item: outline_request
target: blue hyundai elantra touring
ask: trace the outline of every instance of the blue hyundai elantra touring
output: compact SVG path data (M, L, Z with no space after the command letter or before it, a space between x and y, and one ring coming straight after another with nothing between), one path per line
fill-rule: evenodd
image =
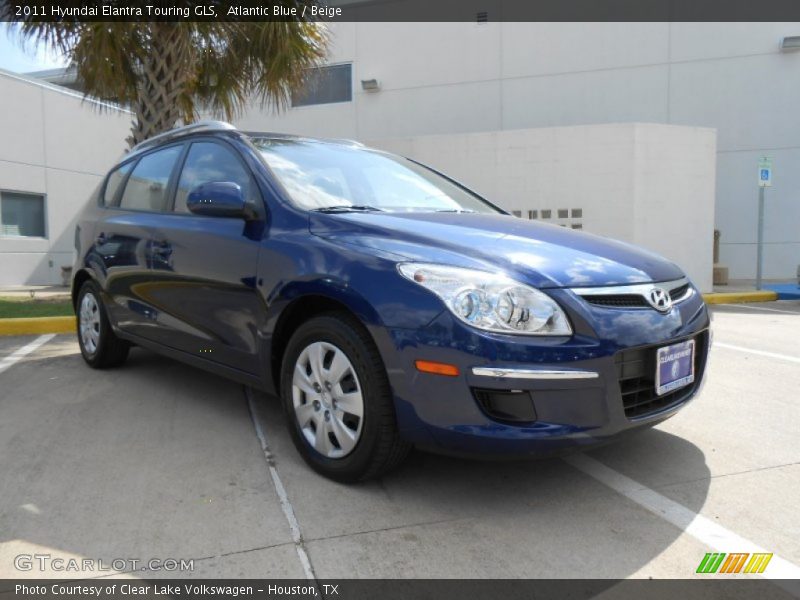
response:
M572 447L586 447L662 421L681 408L698 392L709 348L709 315L698 291L675 264L642 249L586 233L515 218L449 178L414 161L347 142L238 131L224 122L202 122L159 135L134 148L109 172L80 217L75 236L77 255L72 289L82 356L95 369L121 365L133 344L279 395L295 446L313 469L337 481L355 481L377 476L399 463L412 446L440 452L480 456L540 456Z

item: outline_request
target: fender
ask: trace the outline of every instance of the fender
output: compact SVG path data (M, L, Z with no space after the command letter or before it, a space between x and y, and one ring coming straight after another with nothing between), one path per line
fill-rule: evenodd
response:
M275 335L276 331L280 335L281 319L291 313L291 308L299 302L313 298L339 305L351 312L367 329L380 348L388 340L382 320L374 307L362 295L341 279L333 278L329 275L318 274L312 278L301 281L291 281L274 290L267 302L267 313L263 329L260 333L260 348L262 371L261 375L266 389L271 392L276 392L277 386L272 370Z

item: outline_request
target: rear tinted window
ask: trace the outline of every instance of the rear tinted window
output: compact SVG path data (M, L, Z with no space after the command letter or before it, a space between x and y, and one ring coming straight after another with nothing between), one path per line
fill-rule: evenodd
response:
M139 161L129 177L119 207L133 210L162 211L167 210L169 180L175 164L182 150L182 145L170 147L145 156Z
M110 206L114 205L117 193L126 176L132 167L134 163L128 163L113 171L109 176L106 185L103 197L103 204L106 206Z

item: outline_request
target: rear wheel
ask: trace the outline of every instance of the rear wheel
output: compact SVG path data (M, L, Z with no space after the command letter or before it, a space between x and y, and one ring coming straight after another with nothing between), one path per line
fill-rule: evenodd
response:
M99 287L93 281L87 281L81 288L78 296L76 320L79 344L83 358L92 368L106 368L121 365L126 360L131 345L115 335L110 325L105 308L102 302Z
M351 482L377 477L400 463L410 447L398 434L391 391L381 358L370 336L355 319L344 313L334 313L311 319L294 333L285 352L281 374L281 396L293 442L307 463L318 472L336 481Z

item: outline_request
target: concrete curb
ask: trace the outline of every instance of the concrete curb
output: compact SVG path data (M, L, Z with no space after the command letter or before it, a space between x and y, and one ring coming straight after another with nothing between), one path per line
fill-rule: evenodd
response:
M707 304L727 304L757 302L768 302L778 300L778 294L773 291L747 291L745 292L735 292L713 293L703 294L703 298Z
M0 336L23 335L32 335L52 333L71 333L76 331L76 320L74 316L61 316L57 317L21 318L8 318L0 319Z

